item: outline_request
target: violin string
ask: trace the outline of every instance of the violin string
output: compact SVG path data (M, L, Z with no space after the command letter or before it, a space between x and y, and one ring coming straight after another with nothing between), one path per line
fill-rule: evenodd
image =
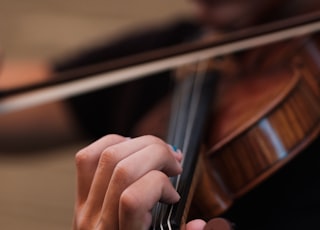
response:
M208 69L208 62L203 62L197 63L197 69L196 74L192 76L192 80L193 82L190 97L191 100L186 123L185 134L183 142L182 151L182 152L186 153L188 149L191 137L196 120L196 114L198 110L199 109L197 109L200 103L201 93L201 89L203 85L205 76L205 71L203 71ZM167 225L169 229L170 230L172 230L170 219L171 220L174 205L171 205L170 208L169 214L167 220ZM174 186L177 191L180 184L181 175L178 175L176 181L175 185ZM182 166L184 165L185 159L189 156L184 156L182 162Z
M183 99L183 95L189 95L188 91L190 91L187 86L186 84L182 84L176 83L180 87L177 87L173 96L171 106L171 112L170 121L167 140L169 144L176 144L180 141L176 138L180 135L175 134L182 128L178 121L181 121L181 112L178 112L184 110L183 108L187 106L186 104L187 100L181 100ZM167 208L167 205L162 203L158 202L152 211L153 219L153 230L155 230L157 226L158 228L159 226L161 230L165 230L163 225ZM179 146L175 146L179 148L181 147ZM173 179L172 182L173 184Z
M180 142L181 134L185 134L183 125L187 121L184 121L185 119L183 115L186 114L183 111L187 110L188 105L188 101L183 97L185 96L189 97L190 96L189 83L188 79L184 79L184 83L180 84L177 92L174 97L174 100L172 110L173 117L174 117L171 124L170 125L171 129L169 132L168 140L172 143L176 144L177 146L178 147L182 149L182 146L180 146ZM165 215L163 214L161 217L161 230L164 230L164 223L166 223L166 225L170 230L172 229L170 221L167 221L171 219L170 218L165 221ZM168 205L163 204L162 207L162 213L166 213L168 209ZM175 182L174 182L176 178L171 178L172 183L174 187ZM183 159L181 163L183 166Z
M198 108L201 98L201 89L204 83L205 74L204 70L208 68L208 62L202 62L197 62L197 70L190 76L186 78L182 84L179 84L179 87L174 95L172 105L172 112L168 135L168 139L169 143L176 143L183 153L188 153L189 144L195 125ZM158 226L162 230L167 229L172 230L171 221L173 209L174 205L169 205L158 202L152 211L153 217L153 224L152 229L155 230ZM181 182L181 175L171 179L173 185L177 191ZM185 160L189 156L185 156L180 164L184 165ZM166 213L168 214L166 219Z

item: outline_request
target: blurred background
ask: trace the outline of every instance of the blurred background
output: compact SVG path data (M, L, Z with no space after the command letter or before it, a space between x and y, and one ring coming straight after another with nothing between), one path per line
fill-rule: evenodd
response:
M50 59L64 56L80 47L87 46L103 39L110 39L117 34L133 28L169 20L179 15L188 14L190 7L186 0L93 0L89 1L81 0L28 0L24 1L12 0L0 0L0 46L6 58L23 59ZM87 140L54 146L50 145L46 148L36 148L17 152L0 149L0 229L11 230L37 230L70 229L73 209L75 180L74 155L80 148L88 143ZM14 145L19 146L18 142Z

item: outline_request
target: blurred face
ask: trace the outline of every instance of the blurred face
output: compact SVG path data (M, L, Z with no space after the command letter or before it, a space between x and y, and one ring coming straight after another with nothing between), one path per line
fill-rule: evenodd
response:
M272 15L272 11L283 5L285 1L283 0L192 0L195 6L195 13L197 18L206 25L216 28L224 30L231 30L252 25L259 21L267 15L265 14L271 13Z

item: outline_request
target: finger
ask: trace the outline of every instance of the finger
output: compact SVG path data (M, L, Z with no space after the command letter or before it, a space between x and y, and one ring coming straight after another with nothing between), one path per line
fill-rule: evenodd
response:
M109 147L103 150L103 152L100 157L99 163L96 171L94 177L88 199L87 205L90 212L97 212L101 207L105 198L106 193L111 177L116 166L121 161L149 146L154 145L152 149L157 149L156 150L144 151L136 157L131 158L127 161L126 166L120 167L121 168L131 167L129 176L132 175L137 174L136 169L140 167L141 162L149 162L146 166L145 170L139 174L140 176L144 173L155 167L154 165L150 164L150 162L157 162L159 158L167 158L166 155L169 156L172 162L176 162L177 161L172 159L174 155L181 155L181 153L176 153L164 142L160 139L152 136L144 136L125 141ZM154 158L153 161L149 161L148 158ZM153 151L157 152L157 154L151 154ZM155 158L154 155L158 155L158 158ZM158 147L162 151L157 151ZM134 176L134 178L138 178L138 176ZM127 185L128 183L124 184ZM170 167L169 170L170 173Z
M152 218L151 211L155 204L160 200L167 203L176 203L180 198L179 194L176 191L172 185L169 179L166 175L159 171L151 171L147 174L134 183L123 192L120 198L119 209L119 225L120 229L133 229L131 230L140 229L148 229L151 224Z
M203 230L206 224L206 222L205 221L200 219L195 219L197 220L193 220L187 223L186 228L186 230Z
M101 152L106 148L115 144L127 140L123 137L118 135L107 135L88 146L88 147L84 148L77 153L75 158L77 171L77 197L79 204L85 201L88 195L94 175L97 167Z
M180 164L172 154L171 150L168 150L168 145L160 144L152 144L141 150L129 156L118 164L114 170L106 195L103 206L102 212L107 216L109 221L108 226L118 226L118 214L119 202L120 196L124 190L137 180L153 170L157 170L162 171L166 174L172 176L181 173L182 169Z

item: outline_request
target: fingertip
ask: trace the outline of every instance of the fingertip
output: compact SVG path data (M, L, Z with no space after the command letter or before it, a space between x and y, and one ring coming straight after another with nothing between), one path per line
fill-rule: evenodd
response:
M174 154L175 158L179 161L181 161L183 156L182 153L182 151L177 147L173 145L169 144L168 145Z
M169 144L169 145L174 152L178 152L179 150L176 146L172 145Z
M193 220L187 223L186 228L186 230L203 230L206 224L206 222L204 220L200 219L197 219Z
M163 201L167 203L171 203L173 204L178 202L181 198L179 193L175 191L171 194L171 197L168 197L165 201L165 199L160 200Z

